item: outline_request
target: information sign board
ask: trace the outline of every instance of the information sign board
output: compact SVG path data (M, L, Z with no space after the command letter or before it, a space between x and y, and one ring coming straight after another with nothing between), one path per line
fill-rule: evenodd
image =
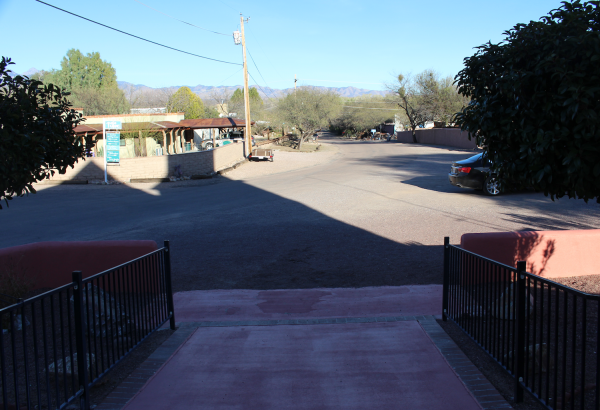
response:
M105 129L113 130L122 129L122 125L121 121L107 121L109 120L105 121Z
M114 133L106 132L106 163L120 163L120 133Z

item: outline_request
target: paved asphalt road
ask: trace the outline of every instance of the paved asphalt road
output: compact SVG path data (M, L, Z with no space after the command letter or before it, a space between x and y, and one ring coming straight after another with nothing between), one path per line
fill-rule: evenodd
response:
M256 289L372 286L442 283L442 238L449 235L452 243L459 243L462 233L518 230L585 229L600 228L600 207L595 203L564 199L553 202L539 193L525 192L490 198L479 192L453 187L447 181L450 161L469 157L473 152L438 147L382 142L351 142L331 137L322 140L337 149L335 155L323 153L289 155L323 155L323 162L309 161L310 167L263 176L252 176L256 167L276 166L277 162L246 164L224 177L208 180L133 186L53 186L23 198L18 198L0 212L0 248L39 241L140 239L171 240L173 251L174 290L251 288Z

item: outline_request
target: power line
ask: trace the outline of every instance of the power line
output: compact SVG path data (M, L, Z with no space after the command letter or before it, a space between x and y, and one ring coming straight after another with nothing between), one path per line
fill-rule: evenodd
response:
M217 87L220 86L226 81L230 78L237 74L242 70L244 69L242 67L240 70L239 68L236 72L225 79L221 81Z
M195 25L191 23L184 21L160 11L138 0L133 0L136 2L161 14L185 24L192 26L196 28L210 32L216 34L226 36L230 36L230 34L226 34L218 32L201 27Z
M226 3L220 0L218 0L219 2L225 5L233 10L237 12L238 11L233 8L233 7Z
M270 99L268 95L262 88L260 85L254 78L249 71L248 74L253 79L255 83L260 89L267 98Z
M134 35L112 27L106 25L87 18L68 11L55 6L40 0L34 0L36 1L56 9L80 18L93 23L104 27L121 33L156 45L179 52L190 55L200 58L222 63L236 65L244 65L239 63L229 62L208 57L203 56L188 52L168 46Z
M248 48L246 46L246 49L252 60L259 73L259 74L265 83L266 87L270 88L267 83L259 69Z

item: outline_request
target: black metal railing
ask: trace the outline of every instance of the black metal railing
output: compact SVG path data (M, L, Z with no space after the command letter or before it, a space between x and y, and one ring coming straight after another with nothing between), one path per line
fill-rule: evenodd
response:
M1 399L0 408L54 409L63 408L78 399L81 409L90 409L89 390L109 371L152 333L170 320L171 329L175 329L171 283L169 242L165 241L164 247L146 255L83 280L81 272L73 272L73 282L34 297L24 300L0 310L0 321L3 329L0 333Z
M599 304L600 296L582 292L527 272L525 262L518 262L517 267L510 267L449 244L449 240L445 237L443 308L443 318L452 320L515 378L515 402L522 401L524 389L528 391L549 409L575 409L600 408L600 342L598 336L600 325Z

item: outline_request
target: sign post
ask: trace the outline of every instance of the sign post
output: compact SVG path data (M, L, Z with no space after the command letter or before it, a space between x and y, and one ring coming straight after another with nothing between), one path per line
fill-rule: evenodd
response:
M104 154L104 165L105 183L108 183L107 174L107 163L114 163L119 164L120 160L120 132L107 132L107 130L118 130L122 129L121 121L110 121L104 120L103 125L103 136L105 145Z

